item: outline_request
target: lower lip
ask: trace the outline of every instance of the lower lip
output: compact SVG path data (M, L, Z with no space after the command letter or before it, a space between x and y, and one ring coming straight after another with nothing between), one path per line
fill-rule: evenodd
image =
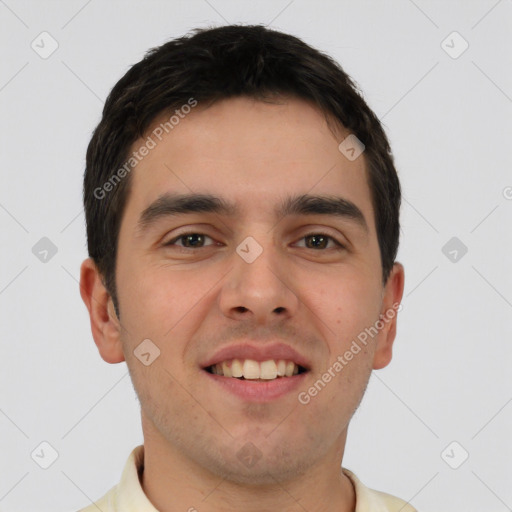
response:
M289 377L282 377L267 381L256 381L226 377L212 374L204 370L202 371L215 382L224 387L224 389L232 393L245 401L257 402L261 403L278 399L297 389L303 382L308 372L306 372Z

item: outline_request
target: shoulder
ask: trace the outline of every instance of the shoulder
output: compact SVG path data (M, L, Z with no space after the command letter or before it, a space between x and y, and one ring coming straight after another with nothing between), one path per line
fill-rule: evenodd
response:
M368 488L359 480L357 476L348 469L342 468L343 473L351 480L355 490L356 496L356 507L355 512L416 512L418 511L407 502L393 495L380 491Z
M142 489L140 481L140 474L143 468L144 460L144 445L139 445L133 449L127 459L123 469L121 478L119 483L115 485L102 497L90 505L76 512L113 512L133 510L147 511L154 512L155 510L148 501Z

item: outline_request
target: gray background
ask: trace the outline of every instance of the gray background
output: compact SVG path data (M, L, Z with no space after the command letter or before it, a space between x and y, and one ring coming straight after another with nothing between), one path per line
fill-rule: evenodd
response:
M280 0L251 2L228 0L158 1L0 1L0 155L0 223L2 242L0 269L0 511L72 511L89 504L117 483L131 449L142 442L139 406L124 363L110 366L101 359L91 336L88 314L78 292L79 265L87 255L81 191L86 146L111 86L149 49L199 26L233 23L264 23L293 34L336 58L364 91L366 99L383 122L391 141L404 192L401 245L398 259L405 265L406 285L392 365L373 374L366 396L350 427L344 466L354 471L366 485L398 495L423 511L512 511L511 461L512 276L510 270L512 203L511 150L512 114L512 0L453 1L399 0L381 2ZM42 237L50 239L58 251L41 260ZM52 460L46 441L59 455L47 470L38 465ZM51 49L52 40L43 31L59 44L55 52L43 59L39 53Z

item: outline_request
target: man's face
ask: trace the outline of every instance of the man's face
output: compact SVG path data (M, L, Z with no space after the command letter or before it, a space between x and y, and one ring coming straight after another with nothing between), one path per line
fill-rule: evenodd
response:
M372 367L385 365L375 361L377 345L389 334L385 328L365 345L340 371L332 372L334 362L347 351L360 333L375 323L386 308L381 278L381 265L372 205L363 156L350 162L337 147L347 133L336 138L329 129L322 113L305 102L293 98L280 105L239 98L219 102L204 110L200 103L131 171L133 180L119 235L116 277L119 303L123 352L141 403L145 436L150 435L203 468L236 481L270 482L269 474L286 479L332 456L339 463L349 421L364 393ZM238 212L199 212L152 216L146 224L138 223L144 211L163 194L209 194L234 204ZM238 379L211 373L210 364L223 363L234 372L233 359L263 361L270 360L300 363L300 374L266 380ZM351 202L362 212L366 225L351 216L304 212L275 217L275 211L288 199L303 195L327 196ZM305 404L298 400L330 368L334 377ZM154 358L153 343L161 354L146 366L133 353L146 339L147 360ZM272 363L264 363L265 371L275 372ZM135 150L144 142L143 138L132 146ZM249 361L245 370L255 366Z

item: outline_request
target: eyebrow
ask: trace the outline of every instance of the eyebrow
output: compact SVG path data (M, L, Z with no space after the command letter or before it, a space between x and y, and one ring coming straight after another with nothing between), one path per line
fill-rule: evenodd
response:
M239 215L240 211L236 204L214 195L193 193L187 194L177 194L167 193L162 195L146 208L141 214L137 223L137 233L141 234L148 229L160 219L186 214L199 213L212 213L232 217ZM352 221L368 234L368 225L362 212L353 202L338 196L332 196L303 194L286 198L274 209L274 217L279 218L295 215L320 215L331 216Z

